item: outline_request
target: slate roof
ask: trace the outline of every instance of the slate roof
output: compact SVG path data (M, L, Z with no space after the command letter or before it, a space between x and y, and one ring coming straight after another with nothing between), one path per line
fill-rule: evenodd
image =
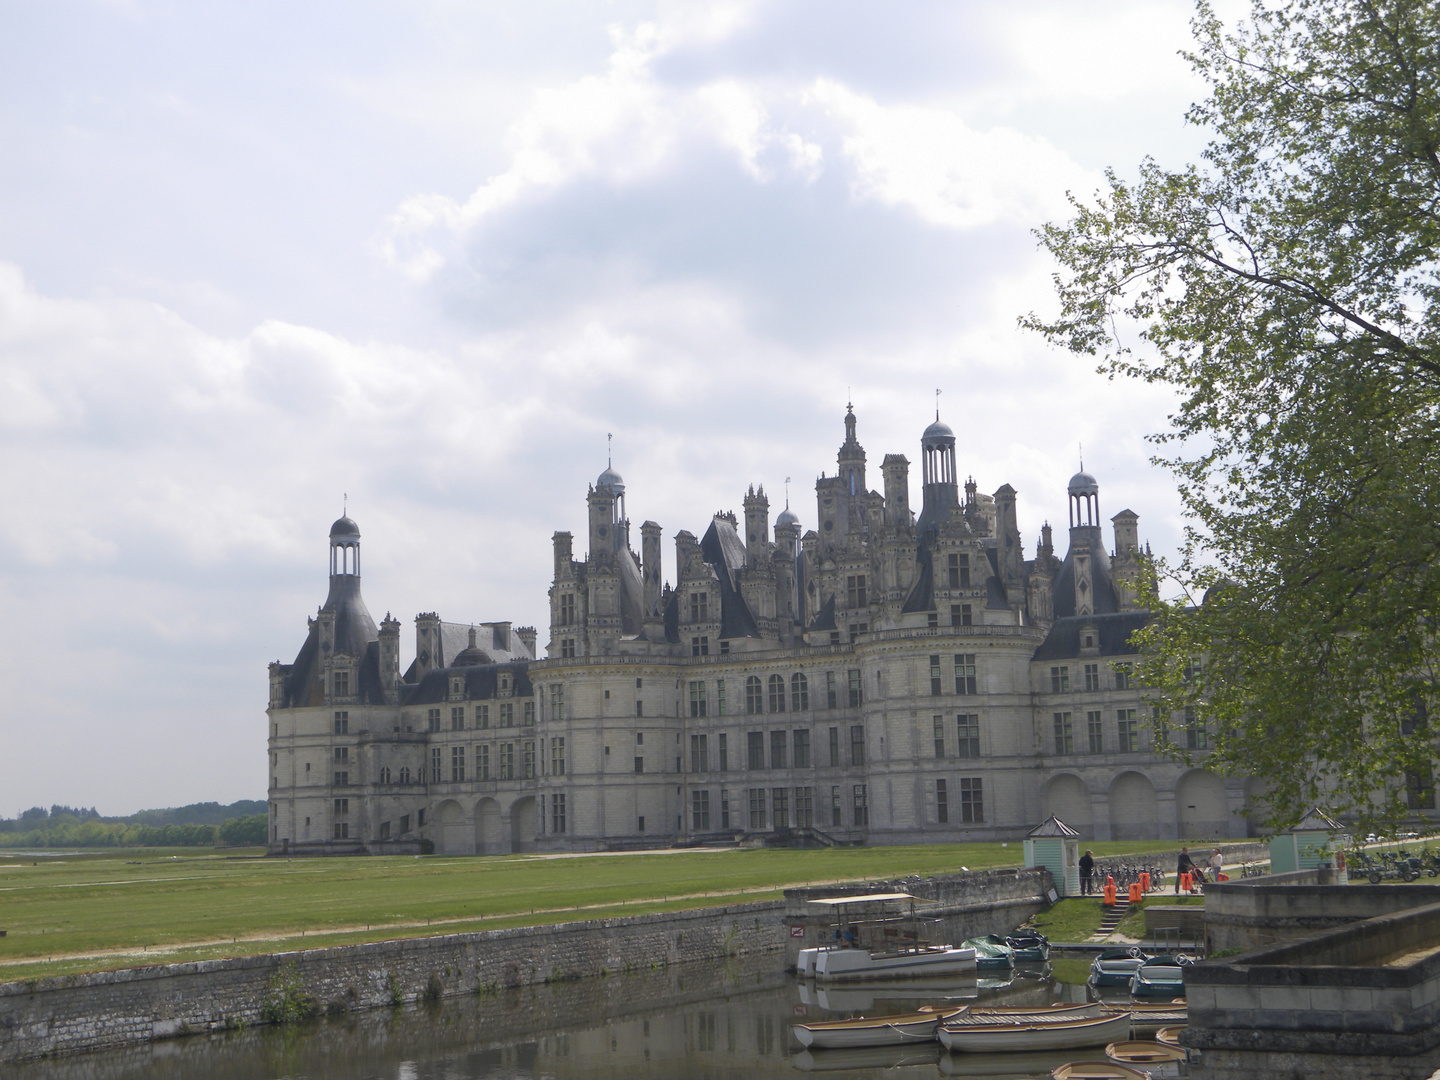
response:
M1047 820L1027 833L1027 837L1031 838L1052 837L1062 837L1069 838L1078 837L1080 833L1059 820L1056 816L1051 815Z
M428 672L416 683L404 683L401 688L401 704L409 706L445 703L449 700L449 681L452 676L464 677L465 682L465 696L466 700L493 699L497 696L499 674L503 671L511 674L514 699L533 696L533 688L528 675L528 662L518 661L510 663L456 668L434 669Z
M715 517L700 542L702 557L714 570L718 579L721 604L720 638L760 637L758 624L739 591L736 573L745 565L746 551L733 523L725 518Z
M511 627L508 646L501 641L502 627L493 625L445 622L441 621L435 660L436 667L447 667L468 648L471 626L477 630L477 646L487 654L491 663L505 664L533 660L533 655ZM403 682L411 683L417 678L417 662L413 661L403 676Z
M1131 635L1149 622L1150 614L1144 610L1094 616L1072 616L1057 620L1033 656L1033 660L1072 659L1081 656L1080 635L1083 628L1093 628L1098 631L1098 646L1100 655L1125 655L1138 653L1138 649L1130 642Z
M330 578L330 588L324 607L335 612L335 654L359 659L359 697L366 703L381 702L378 669L378 630L361 597L359 576L354 575L335 575ZM319 622L317 618L284 678L284 707L293 707L323 704L321 673L323 666L319 645Z
M1092 607L1096 614L1109 614L1119 611L1117 595L1110 573L1109 562L1100 529L1094 526L1091 541L1091 578L1093 589ZM1054 587L1053 600L1056 619L1076 614L1074 555L1075 545L1073 539Z

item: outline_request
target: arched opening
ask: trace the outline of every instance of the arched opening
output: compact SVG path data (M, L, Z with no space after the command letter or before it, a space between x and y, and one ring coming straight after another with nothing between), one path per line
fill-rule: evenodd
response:
M464 808L455 800L445 800L437 806L435 814L436 834L434 838L437 853L449 855L468 854L472 852L472 835L467 823Z
M1156 839L1160 835L1156 794L1153 783L1139 772L1127 771L1116 778L1109 790L1109 806L1112 825L1112 838L1117 840Z
M503 854L508 848L504 835L501 808L494 798L483 798L478 803L475 810L476 854Z
M534 797L527 796L517 800L510 808L511 842L511 851L517 853L534 851L536 847L535 841L536 831L536 806Z
M1199 768L1186 774L1176 787L1177 822L1180 838L1205 839L1228 837L1231 831L1231 823L1223 780L1215 774Z
M1086 837L1093 836L1093 815L1090 795L1083 781L1072 773L1054 776L1045 787L1043 800L1045 816L1053 815Z

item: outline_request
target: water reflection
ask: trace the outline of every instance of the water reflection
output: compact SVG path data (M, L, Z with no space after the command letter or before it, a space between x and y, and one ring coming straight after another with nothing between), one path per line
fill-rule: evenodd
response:
M1078 1056L1100 1057L1101 1051L1036 1055L951 1055L935 1044L870 1051L803 1051L790 1033L791 1023L866 1013L912 1011L920 1004L962 1001L1023 1005L1085 1000L1085 987L1054 983L1047 968L1020 970L1012 980L953 981L836 988L802 984L780 971L773 955L726 963L641 971L611 977L365 1013L309 1025L245 1030L0 1069L0 1080L361 1080L515 1080L579 1078L733 1080L798 1080L799 1071L823 1072L838 1078L965 1076L986 1077L1046 1076L1055 1065ZM1190 1076L1345 1076L1352 1061L1308 1062L1304 1073L1291 1072L1296 1056L1287 1063L1229 1059L1221 1071L1192 1068ZM1367 1075L1426 1078L1417 1059L1380 1069L1366 1061Z

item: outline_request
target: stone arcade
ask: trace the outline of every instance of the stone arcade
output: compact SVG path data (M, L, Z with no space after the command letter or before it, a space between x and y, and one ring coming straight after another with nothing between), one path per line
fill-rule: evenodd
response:
M1032 560L1023 557L1012 486L982 495L973 480L959 485L953 431L938 419L922 433L922 507L911 512L908 460L894 453L882 461L883 493L870 490L853 410L847 412L837 472L816 482L817 529L805 532L788 505L771 521L763 487L746 491L742 518L718 512L699 538L685 530L675 534L676 582L661 584L662 526L646 520L634 553L623 479L608 466L588 493L588 551L577 560L570 532L555 533L549 643L541 659L534 630L499 622L457 625L428 612L415 618L415 660L401 675L399 622L387 614L377 628L360 595L360 529L346 516L331 527L330 592L293 664L270 664L270 852L308 854L410 852L429 839L441 853L612 849L793 833L832 843L900 843L1019 838L1051 813L1094 839L1245 835L1245 785L1157 753L1132 672L1131 634L1148 618L1139 588L1138 516L1127 510L1113 516L1114 550L1102 540L1098 483L1084 471L1069 479L1069 550L1058 559L1046 524ZM1204 723L1176 716L1170 736L1204 755Z

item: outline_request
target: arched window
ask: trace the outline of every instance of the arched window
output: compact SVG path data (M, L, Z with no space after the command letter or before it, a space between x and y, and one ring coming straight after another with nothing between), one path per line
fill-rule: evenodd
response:
M747 677L745 685L745 705L747 714L758 714L763 712L763 694L762 683L759 677L754 675Z
M407 785L411 783L410 770L408 767L402 767L399 771L399 783L402 785Z
M773 713L782 713L786 711L786 694L785 681L783 676L777 674L769 677L769 711Z
M791 679L792 711L799 712L807 711L809 707L808 702L808 679L803 673L795 673Z
M391 771L389 767L381 767L379 774L379 783L383 785L389 785L391 782Z

